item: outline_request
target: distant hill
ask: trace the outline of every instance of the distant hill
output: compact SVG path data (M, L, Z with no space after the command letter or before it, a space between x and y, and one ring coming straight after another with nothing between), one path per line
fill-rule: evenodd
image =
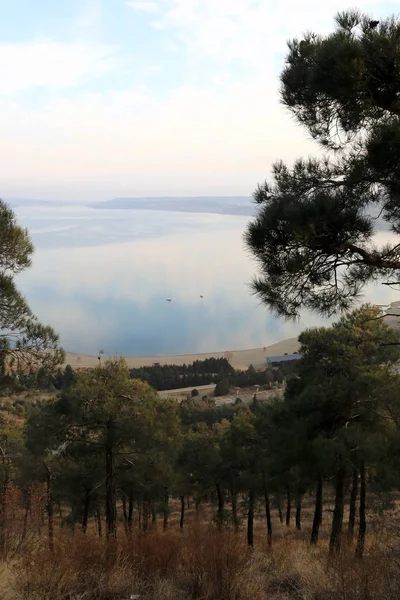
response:
M168 211L192 213L208 213L253 216L256 211L256 207L252 202L250 197L159 197L115 198L107 201L88 204L91 208L98 209L144 210Z

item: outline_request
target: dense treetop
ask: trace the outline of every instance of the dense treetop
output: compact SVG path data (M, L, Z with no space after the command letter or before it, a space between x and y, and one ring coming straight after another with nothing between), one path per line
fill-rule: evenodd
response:
M258 261L259 274L252 284L255 292L274 312L289 318L297 316L302 307L328 315L351 306L368 282L376 281L391 284L399 282L400 246L397 237L400 231L400 21L394 17L378 22L355 10L337 15L335 31L326 37L312 33L289 42L289 50L281 77L281 96L284 104L325 152L321 158L297 159L292 169L279 160L273 167L273 182L260 185L253 196L260 207L258 215L249 225L246 234L246 243ZM388 224L392 233L387 244L377 245L374 235L379 228L379 218Z

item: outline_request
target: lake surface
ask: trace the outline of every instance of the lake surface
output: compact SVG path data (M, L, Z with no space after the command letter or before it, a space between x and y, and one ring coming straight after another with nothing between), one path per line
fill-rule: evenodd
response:
M98 210L76 206L55 208L25 207L15 209L20 223L29 228L36 249L32 268L18 277L18 282L32 309L42 322L53 326L60 335L62 347L71 352L95 354L102 348L107 355L143 356L221 351L265 346L289 337L297 336L305 327L322 324L324 320L306 313L299 323L288 323L273 317L252 295L248 284L256 268L243 243L243 233L250 217L243 216L136 210ZM380 286L368 290L365 300L381 303L400 299L400 293ZM382 231L382 240L387 240L391 234Z

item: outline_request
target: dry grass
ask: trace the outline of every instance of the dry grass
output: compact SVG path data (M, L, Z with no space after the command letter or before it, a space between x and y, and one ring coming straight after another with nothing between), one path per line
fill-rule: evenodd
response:
M3 562L0 572L0 599L6 600L129 600L131 596L146 600L396 600L400 597L400 577L396 563L383 555L380 548L372 548L362 561L355 558L353 551L345 549L337 558L329 558L325 546L311 549L307 542L302 539L278 538L271 551L249 550L242 535L227 531L220 533L214 527L196 524L183 533L175 529L165 532L156 529L144 535L121 536L112 559L106 557L104 540L89 532L86 536L80 533L59 533L54 554L49 552L45 539L26 545L22 555Z
M138 533L136 522L133 535L127 537L120 526L118 541L111 552L106 553L105 539L97 536L94 521L85 536L77 527L75 534L68 528L60 527L60 520L55 523L55 553L49 551L42 511L34 509L26 535L22 536L22 513L12 511L18 503L15 490L10 487L6 543L0 566L0 600L128 600L132 597L142 600L398 600L400 596L400 516L397 507L380 520L374 515L375 527L370 527L365 557L361 561L355 557L354 549L344 545L340 556L329 557L327 549L330 521L329 512L324 520L319 545L311 548L309 542L312 502L305 502L303 527L301 531L280 525L274 512L273 549L267 548L265 526L261 511L255 527L255 551L247 547L244 528L237 533L228 528L220 532L211 524L214 508L205 504L197 518L193 507L187 511L188 524L182 533L177 525L177 513L171 514L170 527L166 532L156 525L147 533ZM33 508L40 508L43 494L40 486L32 490Z

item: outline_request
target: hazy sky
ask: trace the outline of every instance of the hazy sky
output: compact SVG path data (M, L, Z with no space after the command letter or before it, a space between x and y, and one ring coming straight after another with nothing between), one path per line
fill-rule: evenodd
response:
M250 195L257 184L268 176L271 162L278 157L290 160L300 154L313 152L313 146L302 131L278 104L277 77L282 66L286 40L310 29L322 32L331 30L333 13L353 5L349 0L14 0L0 0L0 195L4 197L32 197L50 199L93 200L122 195ZM356 4L376 18L398 11L398 3L360 1Z

